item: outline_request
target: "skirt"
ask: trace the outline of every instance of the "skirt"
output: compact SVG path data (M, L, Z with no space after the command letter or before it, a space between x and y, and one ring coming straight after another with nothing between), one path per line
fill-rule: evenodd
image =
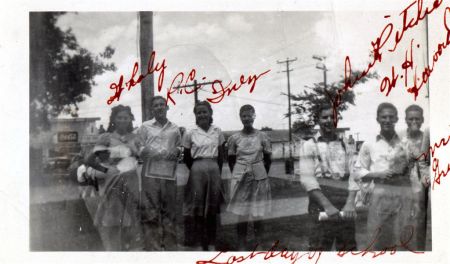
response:
M191 168L189 178L185 188L185 197L183 212L184 216L201 216L206 218L209 215L215 215L220 213L220 206L224 199L223 191L222 189L220 172L218 164L215 159L200 159L195 160Z
M135 171L129 171L113 177L106 181L94 219L94 223L98 228L107 250L138 250L143 247L143 233L140 220L139 201L139 187L137 175Z
M238 180L233 179L232 195L227 210L237 215L250 215L253 217L261 217L269 215L271 213L272 205L270 184L268 178L256 180L252 172L247 172Z

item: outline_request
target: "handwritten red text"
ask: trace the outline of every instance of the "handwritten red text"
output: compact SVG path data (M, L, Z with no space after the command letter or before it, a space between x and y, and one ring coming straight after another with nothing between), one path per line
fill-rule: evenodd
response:
M388 23L383 29L377 38L371 42L373 59L359 75L354 76L352 73L351 60L347 55L344 62L344 82L343 87L339 89L337 94L334 98L330 98L334 109L334 123L337 127L338 115L338 109L341 104L342 96L344 93L351 89L373 69L376 64L382 62L384 52L388 51L392 53L396 51L398 45L402 40L405 33L416 26L429 15L439 8L442 4L443 0L435 0L430 7L424 7L423 0L415 0L404 9L399 15L402 19L402 23L401 27L395 29L393 23ZM444 15L444 25L447 32L446 40L438 44L432 57L433 62L422 70L418 72L417 67L415 67L413 57L413 48L420 48L420 44L414 45L414 39L411 40L410 47L405 53L405 58L399 70L394 66L391 67L390 75L383 77L379 88L381 92L388 96L392 90L397 86L399 79L403 79L406 90L410 93L414 94L414 99L416 99L421 88L428 82L436 64L444 51L450 43L450 27L447 23L447 16L450 12L450 7L446 7ZM408 77L411 70L412 72L412 86L408 87ZM393 41L393 46L385 48L386 44ZM390 18L390 16L385 16L385 18Z
M135 62L131 75L131 76L125 84L124 81L124 76L121 75L118 82L114 82L110 84L110 89L114 90L115 94L107 100L107 104L110 104L116 100L119 101L122 92L125 88L129 91L133 87L141 83L143 79L152 74L159 73L158 80L158 92L161 92L164 86L165 69L168 67L165 59L155 64L155 59L156 53L153 51L150 57L146 73L137 75L139 70L139 63ZM254 91L258 79L271 71L267 70L259 74L241 75L238 82L234 83L230 81L225 85L222 80L215 80L209 83L210 91L211 95L205 99L211 103L219 103L223 100L225 96L229 96L233 92L237 91L244 85L250 86L249 93ZM167 89L166 96L166 102L176 105L174 94L191 94L206 86L201 84L195 85L191 85L191 90L186 87L189 84L194 82L197 78L197 73L196 69L191 69L188 73L180 72L176 74L172 80L170 85ZM201 80L205 80L207 78L202 76Z
M440 185L441 181L441 177L444 177L449 173L450 169L450 164L447 164L447 168L443 170L441 170L440 166L440 162L439 158L435 154L436 150L442 147L442 146L446 146L450 140L450 135L446 138L442 138L437 142L436 142L431 146L430 146L428 151L423 153L418 157L415 159L419 160L421 159L426 160L431 157L433 158L432 165L431 167L434 174L432 186L432 190L434 187L435 183L439 185Z
M232 255L227 257L224 251L219 252L216 256L209 260L200 260L195 263L198 264L229 264L238 263L255 258L255 257L259 256L266 261L272 258L277 257L289 260L291 264L295 264L301 258L306 256L310 260L315 259L315 264L317 264L319 260L322 253L321 251L316 251L304 253L292 251L289 251L285 248L280 251L275 251L280 241L276 241L273 245L269 251L261 251L257 252L253 251L248 255L244 256L238 256Z

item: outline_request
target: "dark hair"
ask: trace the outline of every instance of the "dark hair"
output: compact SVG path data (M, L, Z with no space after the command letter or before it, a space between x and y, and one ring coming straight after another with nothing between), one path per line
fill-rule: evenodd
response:
M245 111L253 111L251 112L255 113L255 110L253 106L249 104L245 104L247 105L243 105L240 109L239 114L241 114Z
M111 132L110 133L115 131L115 126L114 121L116 117L120 112L124 111L131 116L131 120L134 121L134 116L131 111L131 109L129 106L125 106L120 104L112 108L111 111L112 111L109 119L109 123L108 127L107 132ZM132 132L133 130L133 126L131 121L127 129L127 132Z
M393 104L385 102L384 102L380 104L379 105L377 109L377 117L378 117L381 111L385 109L392 109L397 117L398 113L397 109Z
M419 112L423 117L423 108L417 105L413 104L409 106L408 106L405 111L405 115L406 114L411 111L415 111Z
M209 102L205 101L197 101L195 105L193 111L195 115L196 113L196 109L201 106L205 106L211 114L209 124L211 125L213 123L213 119L212 117L213 111L211 106ZM196 123L198 126L198 121L196 116Z
M318 120L319 120L321 113L325 110L333 109L333 106L331 104L325 103L321 103L323 104L319 104L316 108L314 114L315 119Z
M150 103L150 107L152 107L154 102L154 101L159 100L164 100L162 101L166 102L166 99L164 97L157 95L159 96L155 96L151 98Z

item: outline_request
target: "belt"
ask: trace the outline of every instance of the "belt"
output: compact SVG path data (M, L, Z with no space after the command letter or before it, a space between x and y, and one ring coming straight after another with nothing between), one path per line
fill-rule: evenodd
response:
M263 160L257 160L259 161L247 162L236 161L237 164L248 166L250 165L254 165L260 163L260 162L263 163Z
M407 176L400 174L396 174L398 175L394 175L390 178L367 177L364 177L363 180L365 182L369 182L372 180L373 180L375 184L382 184L396 186L411 186L411 184L410 180Z
M322 173L322 177L316 177L319 179L326 179L338 181L348 181L350 174L351 173L345 173L342 177L336 178L334 178L325 174Z
M210 160L217 161L217 157L197 157L193 160L195 161L202 160Z

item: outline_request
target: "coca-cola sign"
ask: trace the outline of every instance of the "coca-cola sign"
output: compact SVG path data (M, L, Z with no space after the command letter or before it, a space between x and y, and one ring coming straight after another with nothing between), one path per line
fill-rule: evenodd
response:
M75 131L71 131L73 132L58 132L57 139L58 137L58 142L78 142L78 133Z

